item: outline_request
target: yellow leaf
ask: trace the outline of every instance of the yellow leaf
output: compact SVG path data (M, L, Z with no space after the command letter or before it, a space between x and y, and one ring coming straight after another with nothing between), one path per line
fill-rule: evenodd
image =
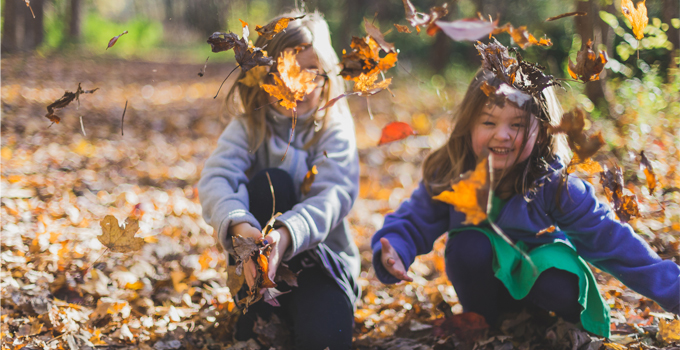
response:
M269 71L269 67L265 66L258 66L251 69L246 72L245 77L239 80L238 82L245 85L249 87L255 87L260 85L263 81Z
M645 0L638 3L637 7L634 7L632 0L622 0L621 2L622 12L624 15L631 23L634 35L639 40L644 37L643 31L648 23L647 9L645 4Z
M144 283L141 281L136 281L138 282L131 283L127 283L124 288L126 289L137 290L141 289L144 287Z
M379 83L375 83L378 77L379 72L376 72L370 75L362 74L355 80L354 91L366 93L371 90L380 89L384 89L388 87L391 82L391 78L385 79Z
M317 83L315 82L316 74L307 70L302 70L297 61L295 53L293 49L286 49L277 60L277 64L278 74L273 75L275 81L275 85L267 84L263 84L262 88L272 96L280 100L280 105L288 109L294 109L297 105L297 101L302 101L306 95L312 92L317 87Z
M658 337L663 341L668 343L675 342L680 342L680 320L667 321L664 319L660 319L659 324L659 330Z
M489 185L487 180L488 176L488 159L484 159L482 162L478 163L474 171L466 173L459 182L452 184L452 191L444 191L438 195L432 198L454 206L456 210L465 214L467 219L462 223L476 225L487 219L486 209L486 205L480 205L488 202L488 195Z
M315 179L315 175L319 173L315 164L306 174L304 179L300 187L301 192L304 196L305 195L310 192L311 188L311 186Z
M205 271L206 269L210 267L210 263L213 259L210 254L210 252L207 248L200 256L199 259L199 263L201 266L201 271Z
M144 239L140 238L134 236L139 227L137 220L131 219L126 219L126 225L124 228L118 225L118 221L113 215L107 215L100 223L102 230L102 235L98 236L97 237L102 244L114 252L130 252L139 250L144 244Z

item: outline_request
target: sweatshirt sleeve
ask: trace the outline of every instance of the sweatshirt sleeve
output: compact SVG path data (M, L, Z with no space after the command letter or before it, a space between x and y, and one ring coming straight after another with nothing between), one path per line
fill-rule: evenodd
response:
M198 185L199 196L203 211L203 217L216 231L217 238L228 252L233 253L232 241L227 238L227 230L232 225L247 222L260 230L260 225L253 215L249 211L249 199L246 185L248 181L245 171L251 166L253 155L249 154L246 129L239 119L234 119L228 125L218 140L216 149L205 163Z
M544 200L549 213L574 245L579 255L597 267L609 273L633 290L655 301L664 309L677 314L680 313L680 267L672 261L661 259L640 236L635 233L630 225L622 223L616 219L614 213L597 199L592 186L580 179L570 175L567 186L562 186L558 206L554 195L557 191L547 191Z
M391 284L400 281L386 270L381 261L381 238L387 238L390 243L399 255L406 269L412 264L416 256L430 252L436 239L449 229L449 205L441 202L432 200L422 181L420 186L414 191L410 199L402 203L397 211L386 216L383 227L372 236L373 264L376 275L381 282Z
M291 245L284 256L284 260L288 260L303 251L314 248L326 239L330 231L338 225L349 212L358 196L359 180L359 162L353 120L349 114L343 114L341 118L333 120L317 143L310 148L309 161L309 167L316 165L318 173L311 187L310 192L302 196L299 203L290 210L278 217L277 222L284 224L289 230L291 234Z

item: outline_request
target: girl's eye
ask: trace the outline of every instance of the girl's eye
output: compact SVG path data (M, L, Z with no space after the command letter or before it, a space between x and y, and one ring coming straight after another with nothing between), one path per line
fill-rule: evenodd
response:
M495 123L488 121L486 121L481 124L491 126L495 125Z
M511 125L516 128L523 128L525 125L522 123L518 123Z

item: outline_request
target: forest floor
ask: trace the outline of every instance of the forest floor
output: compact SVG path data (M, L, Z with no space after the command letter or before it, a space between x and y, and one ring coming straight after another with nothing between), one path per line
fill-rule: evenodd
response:
M225 86L217 99L212 98L231 67L209 64L204 77L197 76L203 65L194 65L64 57L16 56L2 59L2 204L1 349L84 349L91 348L196 349L257 349L257 342L233 342L233 324L239 312L230 295L224 257L217 247L210 227L203 221L196 188L202 166L227 122L221 115ZM680 322L651 301L630 290L607 274L596 271L600 291L612 308L612 339L600 339L554 317L524 313L507 316L500 327L488 328L472 315L464 313L444 272L444 239L438 240L432 253L419 257L411 268L414 283L383 286L374 276L371 266L370 236L382 225L384 215L408 198L420 179L420 164L430 149L446 141L451 111L462 91L448 90L437 91L402 72L392 88L394 98L386 90L370 99L371 120L365 98L349 97L356 124L361 165L361 194L348 218L362 255L361 298L355 314L355 349L680 349L680 343L665 342L673 336L658 334L680 329ZM679 192L653 198L641 190L643 175L633 160L621 165L641 174L626 185L637 196L644 217L632 223L662 257L680 262ZM138 252L124 254L107 251L96 237L101 233L100 222L109 213L123 222L127 217L137 217L145 244ZM94 94L80 95L80 106L75 102L57 113L63 120L51 126L44 108L68 91L74 91L80 82L84 90L99 88ZM395 120L409 122L420 135L378 147L382 126ZM272 321L258 324L259 343L266 348L281 348L285 343L284 330ZM677 167L678 154L656 143L647 153L651 159L668 159L664 166ZM609 143L617 144L611 133L604 133ZM677 174L663 181L671 185Z

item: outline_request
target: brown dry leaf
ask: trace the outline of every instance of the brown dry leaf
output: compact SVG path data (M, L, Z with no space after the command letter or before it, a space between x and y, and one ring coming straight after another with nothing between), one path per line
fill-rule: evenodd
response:
M474 171L467 171L456 183L452 184L452 191L444 191L438 195L432 198L454 206L455 210L466 214L466 220L462 223L476 225L487 219L487 214L488 194L490 189L489 176L489 162L488 158L484 158L481 162L478 163Z
M634 7L632 0L621 0L621 7L623 15L629 20L632 26L633 32L637 40L641 40L644 36L643 29L647 26L648 22L647 9L645 4L645 0L643 0L637 4L637 7Z
M227 286L232 296L235 296L241 288L245 281L245 274L240 274L236 272L237 267L233 265L227 266Z
M495 94L496 90L496 88L488 84L488 82L484 81L480 87L480 88L485 94L487 96L491 96Z
M283 281L291 287L298 287L297 278L298 274L291 271L286 264L282 263L278 267L274 281L274 282L278 282Z
M130 218L127 218L125 227L119 226L118 221L113 215L107 215L100 223L102 230L102 235L97 236L98 240L105 246L112 251L117 252L130 252L140 250L144 244L144 239L137 237L133 237L139 228L138 221Z
M547 18L545 21L546 22L552 21L568 17L577 16L586 16L588 12L584 12L578 11L576 12L572 12L566 13L559 15Z
M652 166L650 162L644 153L644 151L641 151L640 156L641 156L640 167L642 167L646 177L647 185L650 195L653 194L654 190L656 189L657 181L656 175Z
M280 101L279 104L287 109L293 109L297 107L297 101L302 101L306 95L312 92L317 86L315 79L317 75L307 70L302 70L297 61L295 51L286 49L277 60L278 75L273 73L275 84L263 84L262 88L269 94Z
M606 51L600 51L599 55L591 49L593 45L592 40L589 40L577 54L576 65L569 58L568 72L573 79L579 79L585 83L592 81L599 80L599 76L608 60L608 57Z
M659 329L658 338L662 341L668 343L676 342L680 342L680 320L676 320L668 321L662 318L659 321Z
M112 38L109 42L106 50L107 50L113 46L114 46L118 39L123 35L128 33L127 29L126 31L125 31L119 35Z
M211 46L212 52L216 53L229 50L233 48L235 55L235 59L243 71L246 72L257 66L271 66L274 62L273 58L266 56L266 52L259 48L249 46L245 38L239 38L235 33L215 32L209 37L207 41Z
M315 179L315 175L319 173L318 172L316 165L314 165L306 174L304 179L300 187L301 192L304 196L305 195L309 193L311 189L311 185L312 185Z
M79 96L82 94L89 94L93 93L100 88L96 88L91 90L83 90L80 82L75 93L69 91L65 91L64 95L60 98L55 101L51 104L46 107L48 112L45 117L54 123L59 123L61 118L54 114L55 109L60 109L65 107L69 105L73 100L77 100L79 104Z
M394 52L395 50L394 44L386 42L383 35L377 27L371 23L364 17L364 23L365 29L368 35L374 39L378 44L382 50L388 53L390 52Z
M349 53L343 52L342 61L343 70L339 73L347 80L357 80L362 73L369 76L382 71L386 71L396 65L398 52L389 52L381 59L379 55L381 47L375 39L370 35L366 37L353 37L350 45L353 51Z
M259 66L247 71L244 77L237 82L245 85L249 87L254 87L258 86L262 83L269 72L269 68L266 66Z
M514 82L517 70L519 68L518 61L514 58L510 56L507 48L494 39L494 41L488 44L484 44L478 41L475 46L482 58L482 68L494 72L497 78L508 85L512 86Z
M556 127L549 127L549 132L554 133L566 133L568 142L571 149L578 157L578 159L587 159L591 157L605 144L602 134L599 132L593 135L587 136L584 130L585 126L585 112L581 109L577 107L568 112L563 115L560 125Z
M536 235L537 237L544 234L549 233L553 233L556 229L557 228L553 225L552 225L548 227L539 231Z
M600 181L604 189L606 196L610 202L620 221L624 222L628 222L631 218L640 216L637 201L635 195L623 195L623 174L622 169L618 166L616 166L613 171L604 167L604 171L600 175Z
M277 20L273 20L273 21L264 26L256 25L256 30L260 36L264 36L267 40L271 40L275 35L285 30L288 26L290 21L301 19L306 16L304 15L297 17L287 17L281 18Z
M251 258L254 254L259 252L259 247L257 243L253 238L249 237L245 238L238 235L232 235L232 241L234 250L237 260L237 266L241 265L244 262Z
M398 32L403 33L411 33L411 31L408 27L408 26L398 24L394 24L394 25Z
M427 27L426 33L432 37L440 28L434 22L444 17L448 14L448 8L446 3L441 6L436 6L431 8L429 13L425 13L417 12L413 4L408 0L403 0L403 4L405 9L405 14L406 20L410 22L411 26L415 27L419 34L420 31L420 27Z
M503 26L495 29L491 32L491 35L494 35L506 32L512 37L513 41L523 49L525 49L530 46L533 45L550 47L552 44L551 40L547 38L536 39L532 34L528 32L526 26L521 26L515 29L511 23L507 23Z

